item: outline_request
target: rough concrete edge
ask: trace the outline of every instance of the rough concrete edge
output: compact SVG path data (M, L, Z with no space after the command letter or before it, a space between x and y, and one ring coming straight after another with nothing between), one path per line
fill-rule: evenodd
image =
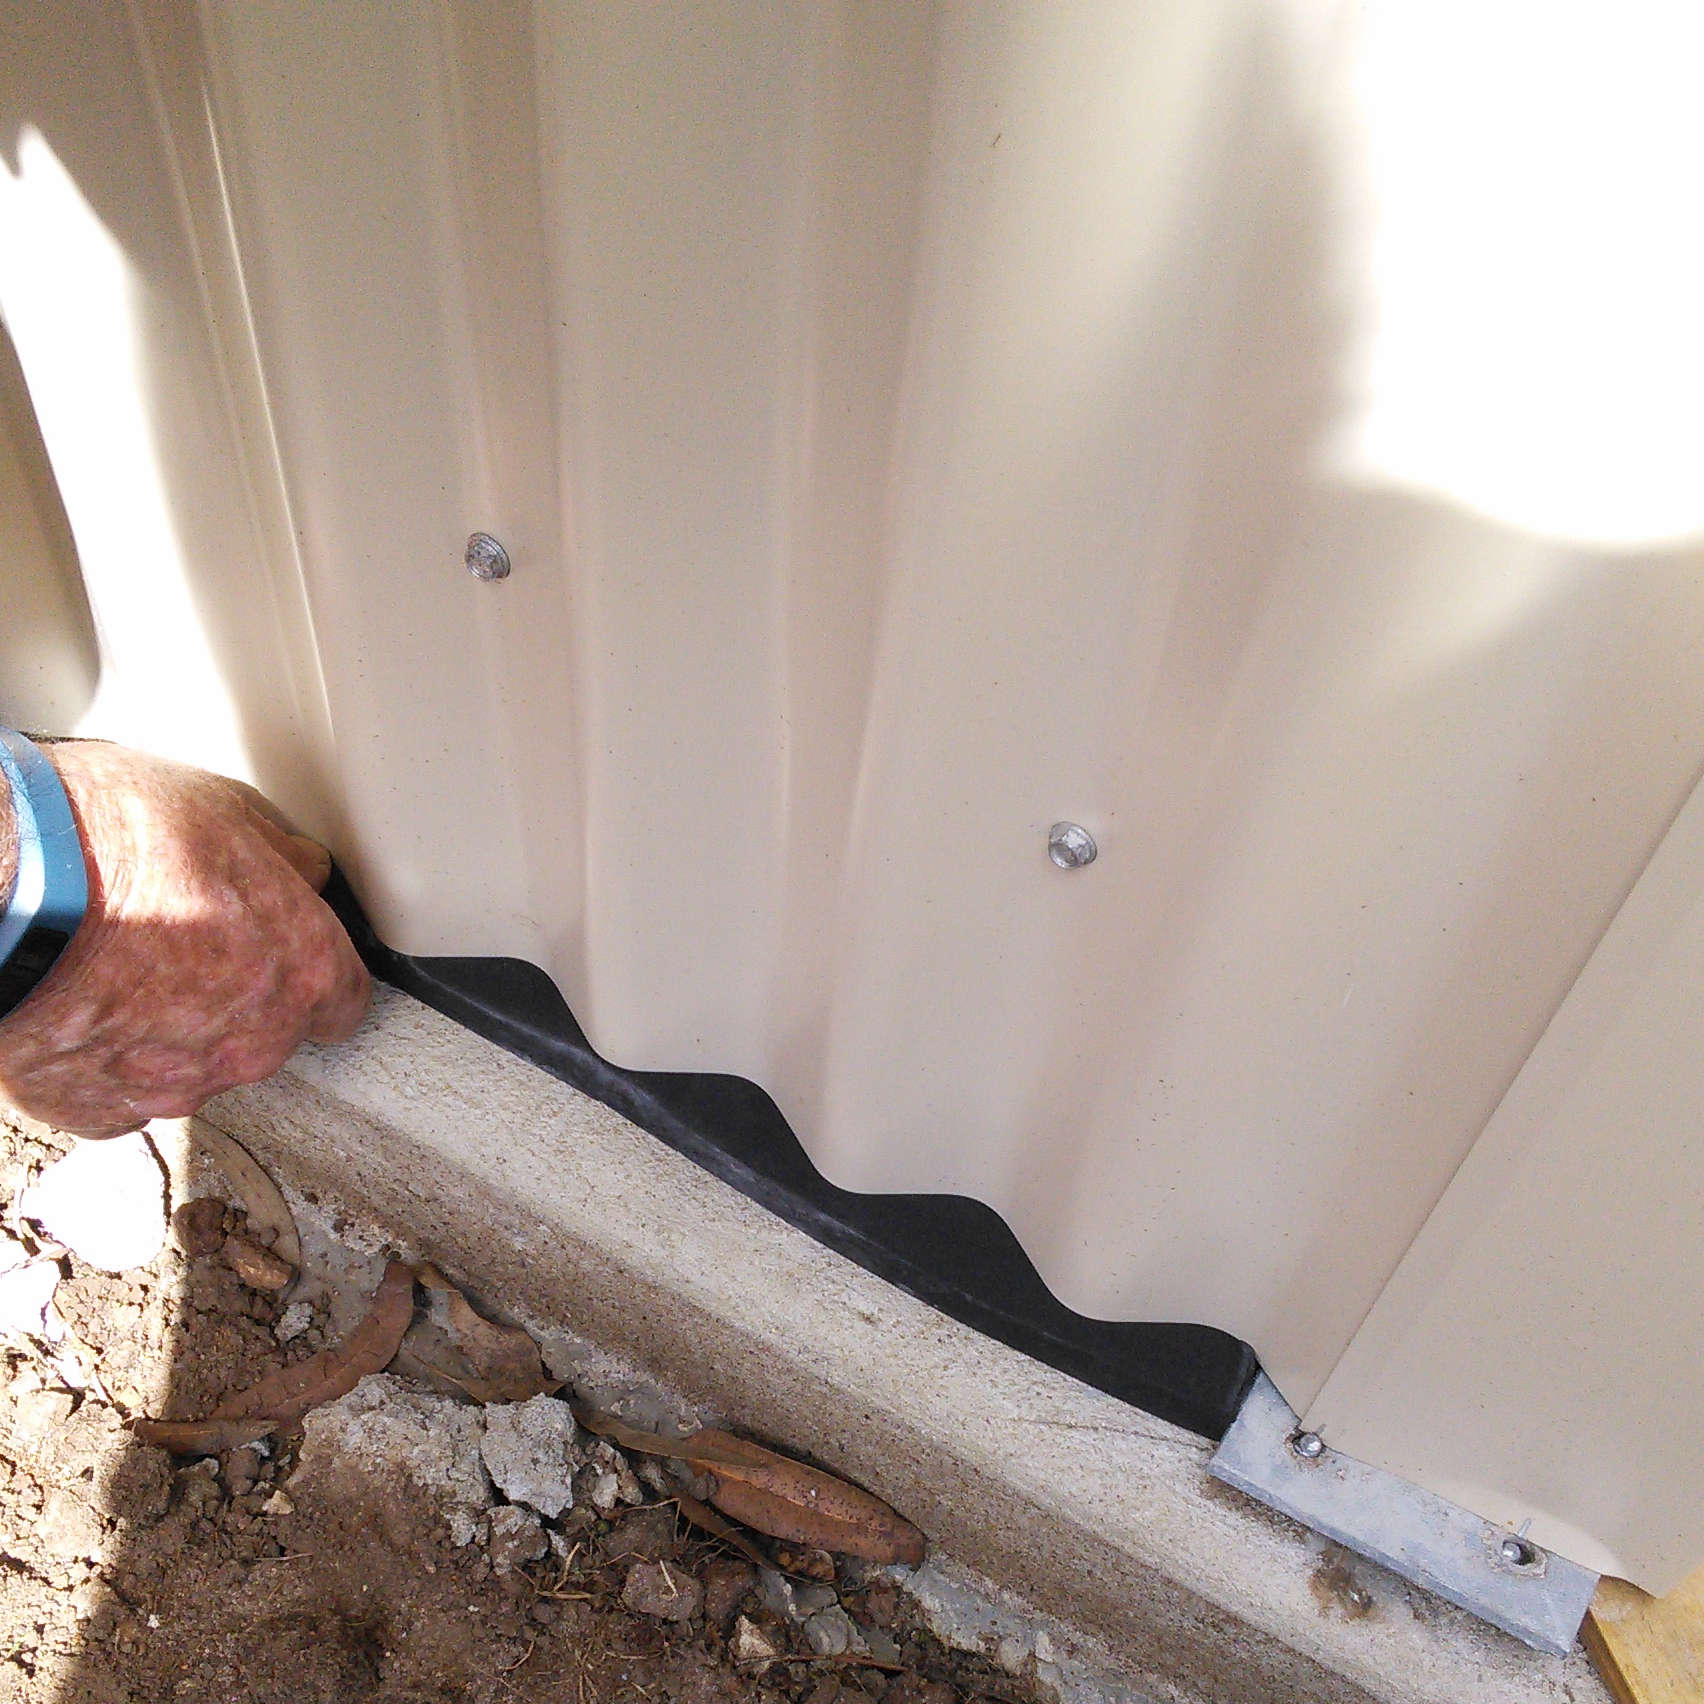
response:
M205 1114L302 1187L329 1190L397 1230L477 1289L604 1345L727 1420L806 1452L880 1492L920 1523L947 1555L1113 1653L1131 1687L1179 1704L1268 1697L1333 1704L1369 1698L1400 1704L1597 1704L1608 1697L1582 1653L1548 1659L1376 1569L1363 1569L1373 1611L1350 1620L1318 1589L1319 1548L1308 1533L1206 1476L1207 1444L964 1328L813 1242L602 1106L404 996L384 989L362 1034L338 1050L306 1049L273 1080L220 1098Z

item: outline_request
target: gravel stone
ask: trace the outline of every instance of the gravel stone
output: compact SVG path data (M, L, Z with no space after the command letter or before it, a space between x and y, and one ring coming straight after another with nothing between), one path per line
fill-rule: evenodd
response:
M634 1510L622 1516L599 1546L604 1561L634 1558L650 1561L673 1559L679 1550L673 1506L652 1506Z
M678 1623L691 1620L702 1608L703 1590L698 1581L683 1569L665 1562L638 1562L629 1569L623 1585L621 1601L629 1610L655 1619Z
M549 1547L540 1518L529 1509L516 1505L505 1505L494 1509L489 1516L488 1550L494 1571L500 1575L513 1572L526 1562L539 1559L547 1553Z
M837 1594L833 1586L817 1584L794 1588L794 1615L796 1619L803 1620L838 1603Z
M616 1500L629 1506L638 1506L644 1502L644 1490L626 1457L605 1439L596 1439L587 1452L587 1458L594 1467L605 1473L614 1475L616 1482Z
M314 1318L313 1306L308 1302L300 1300L289 1303L283 1310L274 1328L274 1337L281 1343L288 1343L311 1328Z
M480 1453L494 1482L510 1500L527 1504L543 1516L554 1519L573 1504L573 1475L584 1459L572 1413L565 1403L545 1395L536 1395L524 1403L491 1405L485 1408Z
M730 1653L735 1663L742 1666L753 1666L773 1662L779 1655L778 1648L768 1635L747 1617L741 1615L736 1622L729 1644Z
M215 1253L225 1240L226 1204L216 1197L204 1196L183 1202L172 1215L171 1226L174 1239L182 1252L191 1259Z
M803 1628L805 1637L813 1652L820 1656L841 1656L854 1646L855 1628L850 1618L843 1609L836 1605L823 1608L809 1617Z
M791 1581L774 1569L766 1568L760 1571L759 1590L763 1605L777 1616L792 1623L802 1619L796 1600L796 1591Z
M596 1466L587 1466L580 1471L574 1481L574 1492L591 1504L600 1515L607 1517L613 1512L619 1500L620 1484L618 1476L610 1470Z

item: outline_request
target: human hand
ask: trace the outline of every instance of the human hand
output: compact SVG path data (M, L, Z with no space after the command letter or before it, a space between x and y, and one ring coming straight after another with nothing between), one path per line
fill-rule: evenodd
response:
M63 741L45 749L68 795L83 843L90 892L86 919L47 977L0 1025L0 1097L46 1123L85 1135L115 1135L157 1116L185 1116L225 1089L260 1080L278 1069L302 1041L341 1041L358 1027L370 1001L370 980L341 925L317 894L331 872L325 849L276 826L261 796L233 781L104 743Z

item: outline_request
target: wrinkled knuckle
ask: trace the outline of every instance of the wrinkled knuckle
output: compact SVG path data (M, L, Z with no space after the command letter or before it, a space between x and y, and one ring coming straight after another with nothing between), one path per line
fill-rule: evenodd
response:
M288 1008L293 1012L310 1011L325 999L334 981L334 969L326 961L322 952L312 950L298 954L290 965L284 980Z

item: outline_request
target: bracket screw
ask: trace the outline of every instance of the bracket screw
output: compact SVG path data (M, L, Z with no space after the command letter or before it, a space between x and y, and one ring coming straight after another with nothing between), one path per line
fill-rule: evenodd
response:
M510 560L504 546L493 536L483 532L475 532L468 538L465 554L465 564L469 572L477 579L488 582L502 580L510 575L511 567Z
M1075 823L1061 821L1054 824L1049 832L1048 849L1050 858L1055 865L1063 869L1078 869L1094 861L1098 852L1095 841L1086 829Z
M1299 1457L1305 1460L1318 1460L1325 1452L1326 1447L1321 1436L1313 1432L1300 1432L1291 1439L1290 1444L1292 1451Z

